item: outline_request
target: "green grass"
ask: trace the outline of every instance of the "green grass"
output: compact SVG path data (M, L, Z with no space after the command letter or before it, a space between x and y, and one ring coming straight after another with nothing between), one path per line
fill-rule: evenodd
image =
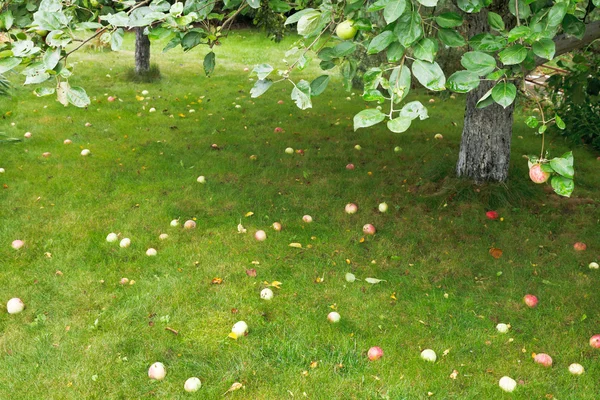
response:
M50 98L37 99L15 79L17 97L0 99L2 130L10 138L33 132L33 139L0 146L0 187L0 266L0 301L20 296L28 307L16 316L0 310L0 399L50 399L219 398L237 380L246 388L226 396L241 399L305 398L322 399L426 399L488 399L597 399L600 392L600 351L588 346L589 337L600 332L600 272L588 270L587 264L599 258L598 200L599 194L598 162L588 148L575 147L576 187L574 199L562 199L529 182L524 154L537 153L540 143L517 116L508 183L476 186L453 177L461 133L464 97L429 104L431 118L398 135L381 126L352 132L352 116L364 106L358 95L346 94L337 79L307 112L298 110L289 98L290 86L275 86L259 99L249 99L250 83L242 68L270 60L281 60L294 39L275 44L254 32L235 33L217 51L215 75L207 79L201 69L205 47L185 56L178 50L160 55L160 46L153 47L153 61L161 68L161 81L134 85L125 78L133 63L131 36L120 53L79 53L72 85L84 85L93 100L88 110L65 108ZM159 360L169 369L165 381L149 381L147 368ZM496 383L504 374L523 382L512 395L502 393ZM283 281L271 303L258 298L265 281ZM226 337L237 320L246 320L251 333L236 341ZM533 364L531 352L546 352L555 359L549 370ZM184 393L183 382L190 376L199 376L204 387L194 395ZM110 231L133 240L128 250L104 241ZM173 219L197 219L198 227L190 232L168 226ZM386 355L375 363L365 357L370 346L381 346ZM429 347L439 354L435 365L420 360L419 352ZM550 137L550 150L558 156L568 149L561 139ZM537 309L527 309L521 298L529 292L541 299ZM566 367L575 361L587 368L584 376L572 377ZM325 317L335 303L343 320L330 326ZM362 242L362 225L372 222L379 232ZM345 215L343 206L351 201L360 205L357 215ZM499 321L513 325L508 335L498 334L494 328ZM488 221L484 212L495 208L505 220ZM259 244L252 236L257 229L265 229L269 239ZM24 239L27 245L18 252L9 247L14 239ZM576 253L571 246L577 241L587 242L588 251ZM368 276L387 280L375 286L362 281ZM504 250L498 260L487 253L492 246ZM382 200L391 206L385 215L375 210ZM283 153L287 146L306 151L304 155ZM345 282L345 272L357 274L358 282ZM277 220L284 225L280 234L269 228ZM157 258L144 255L149 246L158 249ZM315 218L310 226L300 220L305 213ZM134 285L119 285L122 276L136 281ZM256 279L245 275L248 267L258 270ZM143 89L150 92L142 102L136 99ZM319 72L309 68L302 76L313 77ZM88 158L78 154L86 147L93 152ZM303 250L287 246L291 242L302 242ZM198 175L206 175L206 185L195 182ZM249 233L237 234L240 220ZM414 97L426 102L431 96L421 93ZM215 276L224 279L221 285L210 284ZM448 377L455 368L459 373L456 381ZM435 132L445 135L442 141L433 140ZM123 100L108 103L106 94ZM171 236L159 242L160 232ZM272 133L277 125L286 132ZM352 161L355 171L344 169Z

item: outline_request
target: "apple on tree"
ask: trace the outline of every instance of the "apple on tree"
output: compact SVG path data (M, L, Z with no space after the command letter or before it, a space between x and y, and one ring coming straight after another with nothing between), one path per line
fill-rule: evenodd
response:
M357 30L354 26L354 21L352 20L346 20L338 25L336 28L336 33L339 38L343 40L349 40L354 38L357 32Z

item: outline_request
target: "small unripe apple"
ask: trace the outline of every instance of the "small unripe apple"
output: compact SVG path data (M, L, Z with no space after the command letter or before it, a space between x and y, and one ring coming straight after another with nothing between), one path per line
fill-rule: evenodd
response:
M353 26L355 21L351 20L346 20L338 25L336 28L336 34L340 39L344 40L348 40L354 38L357 32L357 29Z
M266 231L261 230L257 230L255 234L255 239L258 241L262 241L266 240L267 236L265 232Z
M442 135L438 133L439 134L434 135L434 139L438 140L442 140L443 139L443 135Z
M540 184L545 182L549 179L550 175L550 173L548 172L542 171L541 166L540 164L535 164L530 168L529 173L530 179L535 183Z
M149 109L149 113L157 112L155 111L157 110L153 107Z
M303 218L302 218L305 223L311 223L313 220L311 216L309 215L304 215Z
M153 248L149 248L148 250L147 248L146 255L149 256L156 256L157 254L157 250Z
M426 361L430 362L434 362L438 359L437 358L436 352L430 349L426 349L421 352L421 358Z
M85 149L81 151L81 155L83 156L87 156L91 154L91 151L89 149Z
M187 220L184 224L184 229L192 229L196 228L196 222L192 220Z
M159 380L161 380L165 378L166 374L166 370L165 365L159 362L155 362L155 363L151 365L148 371L148 375L150 379Z
M238 337L244 336L247 332L248 330L248 326L245 321L240 321L236 323L233 326L231 331Z
M584 367L580 364L576 363L572 363L574 364L569 365L568 369L571 374L576 375L581 375L585 372Z
M288 147L285 149L285 153L288 154L294 154L294 149L290 147Z
M589 342L591 346L595 348L600 349L600 334L598 334L591 337Z
M353 214L357 212L358 208L358 206L357 205L353 203L350 203L345 206L345 212L349 214Z
M25 138L30 138L32 137L32 133L30 132L26 132L24 135Z
M0 168L0 173L5 173L5 169L4 168Z
M378 208L381 213L383 213L387 212L388 208L388 206L385 202L378 204Z
M204 184L206 181L206 180L205 176L200 176L197 178L197 182L202 183L200 184Z
M114 243L115 242L118 240L118 235L115 233L109 233L106 238L106 241L110 243Z
M160 234L159 237L160 240L166 240L168 238L168 234L164 233L162 234Z
M358 144L354 146L355 149L360 151L362 148L359 144Z
M22 312L25 306L22 300L18 298L11 298L7 303L7 312L10 314L16 314Z
M65 139L63 142L63 144L66 144L67 145L72 143L73 142L69 139Z
M509 325L502 323L498 323L496 327L497 331L501 333L507 333L509 330Z
M190 377L192 378L187 379L184 385L184 389L185 391L190 393L198 391L201 387L201 382L199 378L195 377Z
M175 227L179 225L179 220L177 219L175 219L170 222L170 226Z
M369 235L374 235L376 232L376 228L371 224L367 224L363 226L363 233Z
M122 248L126 248L130 246L131 242L132 241L128 238L125 238L120 241L120 247Z
M14 240L11 245L12 248L16 250L18 250L24 246L24 241L20 240Z
M380 347L374 346L375 347L371 347L368 351L368 359L372 361L377 360L383 356L383 351Z
M402 151L402 148L398 146L397 145L394 149L394 153L395 152L397 153Z
M507 376L503 376L499 381L499 385L502 390L509 393L514 391L517 385L517 382L513 379Z
M144 90L140 93L144 96L145 96L149 94L148 90Z
M590 268L588 269L599 269L600 267L600 265L596 262L591 262L588 267Z
M587 247L585 243L581 242L578 242L573 245L573 246L576 251L585 251Z
M537 306L538 300L536 296L529 294L528 294L524 296L524 301L527 306L531 308L533 308Z
M274 230L279 232L280 230L281 232L282 227L281 223L277 222L274 222L272 225L272 226Z
M338 323L341 318L340 314L336 312L330 312L327 317L328 321L332 323Z
M272 299L274 295L273 291L269 288L266 288L262 290L260 294L260 298L264 300L270 300Z
M350 170L354 170L355 168L354 164L350 163L346 165L346 169Z

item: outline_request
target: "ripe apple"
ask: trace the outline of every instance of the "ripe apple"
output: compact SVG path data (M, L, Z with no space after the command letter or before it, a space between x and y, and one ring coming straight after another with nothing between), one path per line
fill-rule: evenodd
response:
M205 176L200 176L196 179L198 180L196 181L202 184L206 183L206 179Z
M24 246L24 241L20 240L14 240L11 245L12 248L16 250L18 250Z
M45 158L49 158L51 155L51 153L49 152L45 152L41 155Z
M0 173L5 173L5 169L4 168L0 168Z
M394 153L395 152L397 153L402 151L402 148L398 146L397 145L394 149Z
M421 352L421 358L426 361L435 363L434 362L437 360L437 356L434 350L430 349L426 349Z
M568 369L571 374L576 375L582 375L584 372L585 371L583 366L582 365L577 363L572 363L574 364L569 365Z
M30 132L26 132L24 135L25 138L30 138L32 137L32 133Z
M587 247L585 243L581 242L578 242L573 245L573 246L576 251L585 251Z
M184 224L184 229L192 229L196 228L196 222L192 220L187 220Z
M158 380L163 380L166 375L166 370L165 365L159 362L156 362L150 366L148 373L149 378L151 379Z
M262 241L266 240L267 236L264 230L258 230L255 234L255 239L258 241Z
M367 224L363 226L363 233L369 235L374 235L376 232L376 228L371 224Z
M282 105L280 104L284 104L284 101L283 100L279 100L278 103L278 104Z
M377 360L383 356L383 351L380 347L374 346L375 347L371 347L368 351L368 359L372 361Z
M600 334L597 334L591 337L589 342L591 346L595 348L600 349Z
M341 318L340 314L336 312L330 312L327 317L328 321L332 323L338 323Z
M83 156L87 156L91 154L91 151L89 149L86 149L82 150L80 154Z
M125 238L120 241L120 247L122 248L126 248L130 246L131 242L132 241L128 238Z
M232 333L233 333L238 337L244 336L247 333L248 329L248 325L243 321L239 321L233 325L232 329Z
M539 364L545 367L551 367L553 362L551 357L547 354L543 353L539 353L534 356L534 362Z
M549 179L550 175L550 173L548 172L542 171L541 166L540 164L535 164L530 168L529 173L530 179L535 183L540 184L545 182Z
M346 169L350 170L354 170L355 168L354 164L350 163L346 165Z
M443 139L443 135L442 135L438 133L438 135L437 133L434 137L434 139L438 140L442 140Z
M195 377L190 377L192 378L187 379L184 385L184 389L185 391L190 393L195 392L199 390L201 386L201 382L199 378Z
M18 298L11 298L7 303L7 312L10 314L16 314L22 312L25 307L25 306L22 300Z
M517 382L513 379L507 376L503 376L499 381L499 384L500 388L506 392L510 392L509 393L514 391L517 385Z
M281 231L282 227L281 223L277 222L274 222L272 225L273 229L278 232Z
M283 132L283 129L281 127L277 127L274 129L274 133L279 133Z
M305 223L311 223L313 220L311 216L309 215L304 215L303 218L302 218Z
M498 219L499 215L496 211L490 211L486 212L486 217L491 220L495 220Z
M355 150L356 150L360 151L362 148L359 144L358 144L354 146Z
M157 254L157 250L153 248L149 248L146 252L146 255L149 256L156 256Z
M72 143L73 142L69 139L66 139L62 142L67 145Z
M262 290L260 294L260 298L264 300L270 300L272 299L274 295L273 291L269 288L266 288Z
M355 37L357 30L353 25L354 25L354 21L352 20L346 20L338 25L336 28L336 33L339 38L343 40L349 40Z
M528 294L524 296L524 301L527 306L531 308L533 308L537 306L538 300L536 296L529 294Z
M116 98L112 96L108 96L107 101L109 102L113 102L117 99Z
M358 208L358 206L357 205L353 203L350 203L345 206L345 212L349 214L353 214L357 212Z

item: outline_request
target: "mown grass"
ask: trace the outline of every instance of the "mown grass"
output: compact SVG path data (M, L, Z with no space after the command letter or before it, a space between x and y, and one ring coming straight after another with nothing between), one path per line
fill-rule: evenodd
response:
M276 45L257 33L242 30L216 50L218 63L213 77L205 78L201 64L206 49L160 54L160 45L152 49L163 78L158 82L134 85L125 79L133 60L131 36L120 53L79 53L72 85L82 84L94 100L88 109L65 108L51 99L31 97L28 88L17 88L17 97L0 100L2 131L15 138L32 131L34 137L21 143L0 145L1 189L0 226L0 300L21 297L28 307L17 316L0 311L0 399L47 399L220 398L233 382L242 382L246 388L226 396L247 399L313 398L318 399L422 399L430 397L444 399L597 399L600 352L588 346L589 337L600 332L600 275L586 266L599 258L598 161L586 147L574 148L577 186L573 200L558 198L528 180L524 154L537 152L540 144L517 116L510 179L506 184L476 186L453 177L462 126L463 98L428 103L431 117L398 136L382 127L352 132L352 116L364 106L358 95L346 94L336 79L311 110L299 111L289 98L290 86L275 86L260 99L249 99L250 80L242 68L281 58L294 39ZM149 381L146 369L157 360L169 369L165 381ZM496 384L503 374L522 382L512 395L502 393ZM237 320L246 320L251 333L236 341L226 337ZM271 303L258 298L264 282L282 281ZM183 382L190 376L201 377L203 388L193 396L183 391ZM547 352L555 361L550 370L532 362L531 352ZM104 241L110 231L133 240L128 250ZM196 219L198 227L190 232L168 226L173 219ZM418 353L428 347L438 352L437 364L424 363ZM368 362L365 351L379 345L386 353L380 361ZM521 301L526 292L539 296L539 307L529 310ZM576 361L587 369L582 377L571 376L566 367ZM343 318L338 325L327 324L326 315L335 306ZM376 236L364 238L361 227L368 222L378 227ZM561 139L550 138L553 155L567 150ZM513 325L508 335L498 334L494 327L501 321ZM504 221L488 221L484 212L497 209ZM255 242L253 233L260 228L268 232L266 242ZM24 239L27 245L18 252L9 247L14 239ZM343 213L345 203L358 203L357 215ZM572 246L575 241L587 242L588 250L577 254ZM499 260L489 256L491 246L504 250ZM385 215L375 210L382 200L391 206ZM363 281L367 276L387 280L374 286ZM304 150L304 155L283 153L287 146ZM360 280L346 283L345 272L353 272ZM280 234L269 228L277 220L284 225ZM157 258L144 255L149 246L158 249ZM300 218L310 213L315 221L308 226ZM313 78L318 71L309 68L301 75ZM134 285L118 284L123 276L135 281ZM257 268L257 278L245 275L248 268ZM421 92L414 97L426 102L431 96ZM86 147L93 152L88 158L78 154ZM240 220L249 233L236 233ZM206 185L195 182L198 175L206 175ZM301 242L303 249L289 248L290 242ZM223 278L223 285L210 284L214 277ZM160 233L169 233L167 241L157 240ZM354 171L345 170L347 162L357 165ZM109 104L108 94L121 99ZM142 89L150 93L140 102Z

